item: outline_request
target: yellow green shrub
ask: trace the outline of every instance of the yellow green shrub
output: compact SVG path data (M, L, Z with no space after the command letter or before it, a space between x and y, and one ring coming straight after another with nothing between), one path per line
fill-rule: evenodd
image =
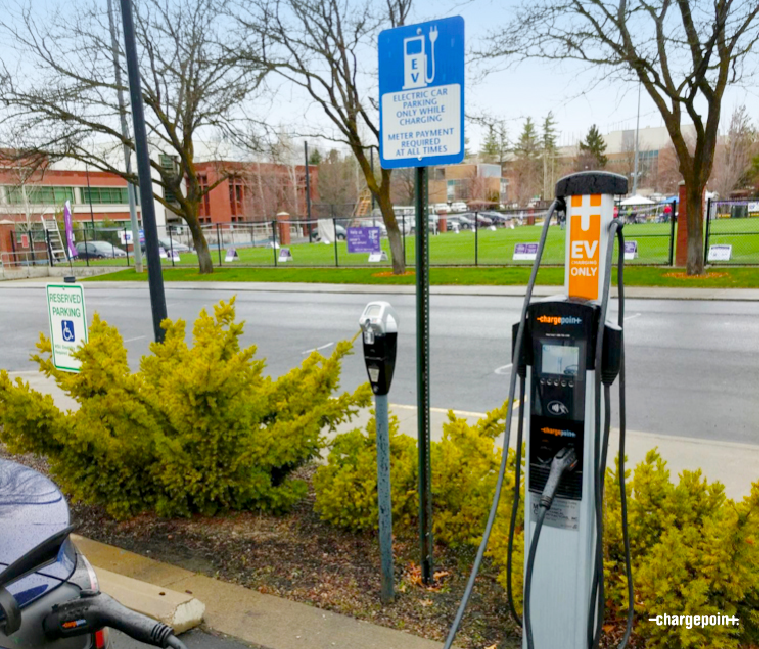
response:
M256 347L240 348L239 341L244 325L235 320L234 300L215 306L213 316L202 310L194 326L191 346L185 342L185 322L164 320L165 343L153 343L138 372L131 372L121 334L96 315L89 330L89 342L75 353L82 363L79 374L56 371L50 358L50 341L42 334L35 359L44 373L55 378L59 387L78 402L78 410L62 413L49 398L32 391L23 381L11 382L5 372L0 373L0 438L12 452L34 452L48 457L55 480L75 499L104 505L111 514L121 517L151 509L162 515L211 514L219 510L259 508L276 511L286 509L306 492L305 483L287 478L293 470L320 453L322 427L334 427L371 402L368 385L337 397L341 360L351 352L352 342L339 343L329 359L314 352L298 367L276 380L264 375L265 361L255 358Z
M454 545L478 542L486 522L502 454L495 444L495 437L503 432L505 407L493 411L473 426L449 412L448 420L443 427L443 441L431 443L433 533L435 540ZM378 525L375 428L373 418L364 432L358 429L336 437L332 443L326 465L319 467L315 476L316 508L323 519L343 528L355 530L375 529ZM410 533L416 529L418 514L418 460L416 440L397 433L397 418L390 417L391 487L394 531ZM511 465L504 486L504 493L514 486ZM510 516L510 500L504 498L500 516ZM514 453L510 450L510 464L513 465Z

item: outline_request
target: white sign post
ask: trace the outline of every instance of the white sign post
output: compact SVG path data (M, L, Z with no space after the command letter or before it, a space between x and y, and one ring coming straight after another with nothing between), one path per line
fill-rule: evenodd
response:
M73 356L73 352L88 341L88 334L83 287L75 284L47 284L47 301L51 335L52 357L53 363L56 369L73 372L80 372L81 362Z

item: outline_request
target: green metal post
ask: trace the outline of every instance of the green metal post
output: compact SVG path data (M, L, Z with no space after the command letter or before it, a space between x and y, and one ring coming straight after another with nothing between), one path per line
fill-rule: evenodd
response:
M431 491L429 399L429 275L428 221L426 211L428 186L426 168L418 167L416 175L416 310L417 350L417 395L418 429L419 485L419 533L420 537L422 582L429 585L432 580L433 547Z

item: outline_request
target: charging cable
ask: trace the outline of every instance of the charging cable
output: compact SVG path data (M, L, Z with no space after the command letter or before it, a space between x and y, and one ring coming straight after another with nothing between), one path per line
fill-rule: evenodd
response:
M78 599L54 605L43 621L43 629L48 639L55 640L90 634L105 627L116 629L143 643L162 648L186 649L185 645L174 634L173 629L169 626L151 619L123 605L109 596L99 591L86 589L81 591Z
M532 631L530 613L530 602L531 586L537 547L546 514L551 507L555 496L566 473L570 472L576 468L578 462L575 450L571 447L564 447L556 454L551 463L549 475L538 504L536 524L530 546L525 574L524 597L524 626L528 649L534 649L534 641Z

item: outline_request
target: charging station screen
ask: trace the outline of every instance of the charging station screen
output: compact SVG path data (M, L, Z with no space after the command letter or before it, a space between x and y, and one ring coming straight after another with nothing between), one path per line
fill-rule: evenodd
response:
M381 307L377 305L373 305L366 310L365 316L368 317L374 317L380 314L381 310Z
M542 344L542 363L541 370L543 374L577 375L579 363L580 348L575 346L565 346Z

